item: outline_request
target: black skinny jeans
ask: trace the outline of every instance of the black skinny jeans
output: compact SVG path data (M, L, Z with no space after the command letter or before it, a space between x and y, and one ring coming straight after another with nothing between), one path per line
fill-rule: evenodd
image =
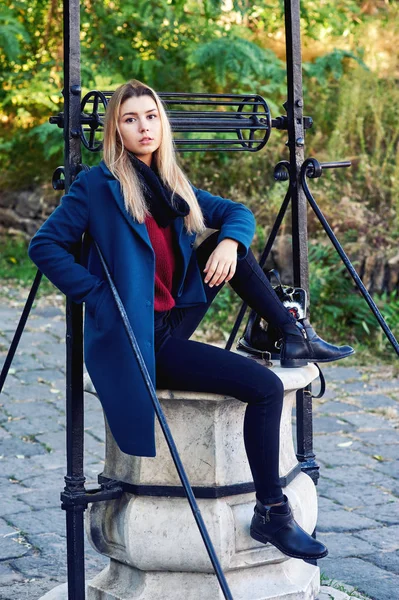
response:
M181 390L216 393L229 395L247 403L243 427L244 443L258 499L265 504L276 503L284 500L279 480L279 433L283 396L283 384L274 372L251 359L207 344L189 340L215 297L224 284L211 287L204 283L208 303L192 307L176 308L162 312L155 312L155 342L157 387ZM251 251L246 258L238 261L235 276L228 282L240 296L265 319L277 326L291 323L293 319L278 298ZM209 256L216 246L218 231L207 238L197 249L197 260L202 274Z

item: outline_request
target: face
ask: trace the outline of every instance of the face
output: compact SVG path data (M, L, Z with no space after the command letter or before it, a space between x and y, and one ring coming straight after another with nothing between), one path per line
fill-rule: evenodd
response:
M150 167L153 153L159 148L162 138L161 123L159 113L155 101L148 95L137 97L133 97L128 99L120 105L119 119L119 127L125 147Z

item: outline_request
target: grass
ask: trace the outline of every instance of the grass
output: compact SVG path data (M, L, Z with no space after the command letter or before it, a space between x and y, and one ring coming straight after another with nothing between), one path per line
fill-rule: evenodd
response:
M369 600L369 598L363 594L359 592L357 588L352 586L346 585L331 578L322 572L321 571L320 577L321 585L333 588L339 591L346 593L349 597L353 598L357 598L363 600Z
M26 239L22 237L5 236L0 242L0 278L2 285L0 295L7 295L5 291L5 287L17 288L22 287L26 288L32 285L37 272L37 267L30 259L27 252L28 248L28 243ZM45 277L43 277L37 293L37 298L53 293L56 289L54 285Z

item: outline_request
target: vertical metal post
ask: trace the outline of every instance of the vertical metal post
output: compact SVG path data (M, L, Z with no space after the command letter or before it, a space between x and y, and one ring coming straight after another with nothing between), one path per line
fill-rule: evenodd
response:
M301 55L300 22L300 0L285 0L286 61L287 65L287 95L288 141L290 156L290 165L292 220L292 244L294 285L305 288L309 292L307 220L307 200L301 182L301 169L304 159L305 132L303 118L302 60ZM305 390L297 391L297 437L298 441L297 456L302 465L302 469L310 475L316 483L318 475L318 467L313 450L312 419L312 401L310 387Z
M298 390L296 396L297 441L297 458L301 465L302 470L308 474L316 485L319 477L319 466L316 461L313 449L313 435L312 412L312 407L311 386L302 390Z
M67 470L62 507L66 512L67 550L68 585L68 600L85 600L84 549L84 511L87 505L84 501L79 504L79 496L85 495L83 468L83 434L84 430L83 397L83 331L82 306L74 303L67 297L66 312L66 358L67 362L66 383L66 397L67 427L66 434L67 456ZM67 191L78 171L78 167L81 162L81 145L79 131L81 108L80 51L80 0L64 0L64 91L64 152L65 186ZM79 261L81 242L71 251Z
M300 0L285 0L286 59L287 65L287 95L288 143L290 155L290 172L292 191L292 230L294 285L303 287L308 291L308 263L307 240L307 200L301 182L301 168L304 161L304 148L305 140L304 136L303 113L302 66L300 31Z

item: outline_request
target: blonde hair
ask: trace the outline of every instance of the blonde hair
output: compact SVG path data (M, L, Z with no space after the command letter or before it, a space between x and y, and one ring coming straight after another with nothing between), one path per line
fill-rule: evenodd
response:
M103 159L109 170L120 181L126 209L139 223L143 223L149 213L138 177L132 165L123 142L119 127L119 115L120 107L128 98L148 95L155 101L160 119L162 130L161 144L155 152L153 157L161 179L172 191L172 200L175 193L184 198L190 207L190 212L184 219L186 229L188 233L201 233L206 228L203 215L194 192L187 178L177 163L173 142L171 127L161 100L153 89L137 80L132 79L115 90L107 106L104 121Z

